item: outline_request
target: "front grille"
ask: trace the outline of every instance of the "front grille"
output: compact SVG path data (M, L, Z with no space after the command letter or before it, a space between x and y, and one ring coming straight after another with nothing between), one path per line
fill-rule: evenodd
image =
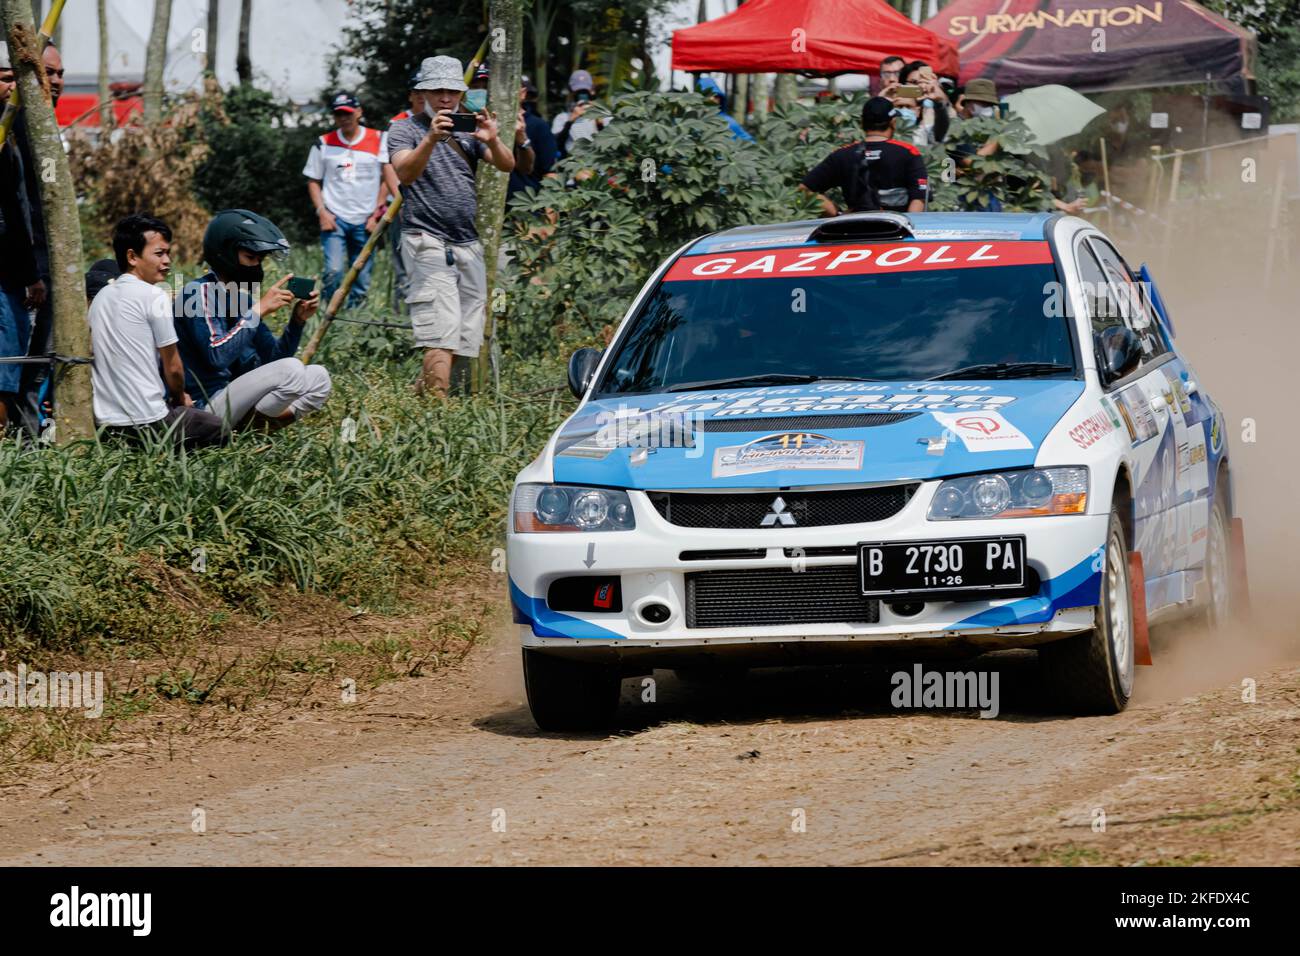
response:
M733 529L766 527L775 529L816 527L881 521L898 514L920 485L913 483L880 487L829 491L781 491L743 493L648 492L649 498L660 515L671 524L683 527ZM762 521L775 511L779 516L764 525ZM780 509L774 508L777 497L784 503ZM788 515L792 522L782 519L780 515Z
M779 432L871 427L893 424L909 420L921 414L921 412L903 412L814 414L774 417L750 418L739 416L703 419L699 424L703 432L713 433L744 432L752 431Z
M862 596L857 565L806 568L801 571L785 568L722 570L693 572L686 575L687 599L686 622L688 628L841 623L877 623L879 613L879 602Z

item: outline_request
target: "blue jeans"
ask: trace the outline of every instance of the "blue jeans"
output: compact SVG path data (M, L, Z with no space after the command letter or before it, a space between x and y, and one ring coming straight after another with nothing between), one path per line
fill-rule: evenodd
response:
M31 316L24 304L25 294L23 290L12 291L0 289L0 357L19 357L27 355L32 331ZM0 393L15 394L19 392L23 366L18 364L0 364Z
M324 274L322 278L322 308L327 307L334 293L341 283L343 276L369 239L364 223L353 224L336 217L336 229L331 232L321 232L321 243L324 256ZM358 306L365 298L368 288L370 273L374 261L372 256L365 264L353 284L344 307L350 308Z

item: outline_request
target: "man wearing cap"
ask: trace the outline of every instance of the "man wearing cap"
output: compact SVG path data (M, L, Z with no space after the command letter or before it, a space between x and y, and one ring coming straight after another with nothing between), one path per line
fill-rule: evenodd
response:
M376 212L385 193L382 171L387 159L381 132L362 126L362 111L356 96L340 91L331 101L335 130L319 137L313 145L303 171L309 194L319 221L324 262L322 285L323 302L328 303L340 284L343 275L360 252L378 220ZM347 300L347 307L358 306L366 297L373 257L366 262L353 284Z
M496 116L485 110L476 114L474 133L452 133L453 117L467 88L460 61L450 56L426 57L413 81L422 109L408 119L395 122L388 132L389 158L402 188L402 245L408 280L407 300L417 347L425 350L419 390L445 396L449 388L453 356L476 358L482 344L486 290L483 250L475 225L477 206L475 179L478 163L484 159L503 172L513 171L515 158L499 137Z
M999 114L999 99L995 84L991 79L977 78L969 81L958 99L956 108L959 118L968 120L974 118L997 118ZM994 154L998 148L997 137L991 137L978 148L969 143L960 143L950 151L957 162L963 165L969 165L974 156L988 157Z
M810 171L800 185L801 189L814 193L821 202L826 217L839 215L838 205L824 193L837 185L842 191L850 212L882 210L901 212L924 212L928 191L928 179L925 163L920 151L914 144L895 139L895 122L899 112L887 98L873 97L864 105L862 118L865 140L838 149Z
M570 76L568 86L570 93L567 109L556 116L552 124L552 131L555 136L561 156L568 156L577 141L592 138L605 123L584 116L594 98L594 83L590 73L585 70L576 70Z

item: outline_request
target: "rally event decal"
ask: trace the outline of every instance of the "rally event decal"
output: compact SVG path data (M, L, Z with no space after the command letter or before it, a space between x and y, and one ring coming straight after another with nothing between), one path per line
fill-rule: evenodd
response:
M740 251L725 255L708 254L685 256L676 261L664 281L677 281L742 278L859 275L982 267L1050 264L1054 260L1047 242L1013 241L1009 242L931 242L879 243L868 246L837 245L826 249L799 248Z
M719 447L714 453L712 472L714 479L782 470L856 470L862 467L865 442L861 440L838 440L820 434L792 432L774 434L740 445Z

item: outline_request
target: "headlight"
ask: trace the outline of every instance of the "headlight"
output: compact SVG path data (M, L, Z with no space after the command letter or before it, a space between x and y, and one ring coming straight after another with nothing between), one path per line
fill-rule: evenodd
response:
M963 518L1002 518L1085 513L1087 500L1088 471L1085 466L1021 470L970 476L945 480L936 491L927 516L932 520Z
M522 484L516 488L512 506L514 531L519 532L586 532L632 530L636 526L629 497L625 491L568 485Z

